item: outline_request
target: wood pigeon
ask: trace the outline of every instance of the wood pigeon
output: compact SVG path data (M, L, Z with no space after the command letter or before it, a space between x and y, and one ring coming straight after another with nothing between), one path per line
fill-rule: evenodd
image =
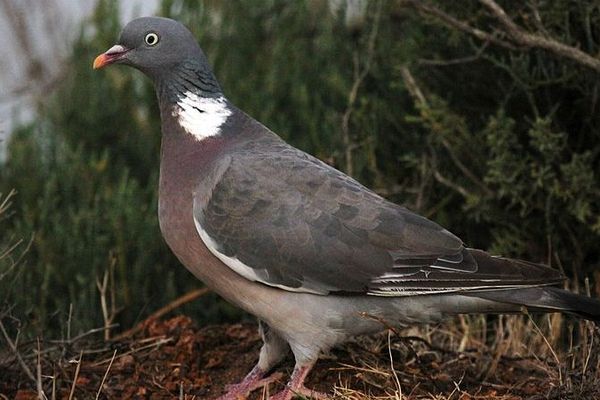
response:
M287 388L270 399L289 400L297 393L318 398L327 397L304 387L304 380L320 353L351 337L383 330L382 319L395 326L438 322L446 316L464 313L517 313L523 305L535 311L572 313L593 320L600 320L600 301L551 287L564 281L560 273L546 266L513 259L492 256L483 251L467 248L458 237L435 223L379 196L352 178L308 154L289 145L269 129L234 106L224 95L206 58L190 31L180 23L166 18L148 17L132 20L121 33L118 43L94 60L94 68L121 63L138 69L153 80L160 108L162 135L159 192L159 220L163 237L182 264L216 293L259 319L259 328L264 342L257 364L247 376L219 399L231 400L245 397L251 391L268 383L268 374L290 349L297 362Z

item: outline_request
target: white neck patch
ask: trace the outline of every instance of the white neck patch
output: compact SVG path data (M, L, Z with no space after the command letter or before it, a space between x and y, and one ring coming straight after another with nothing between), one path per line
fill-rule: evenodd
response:
M232 113L228 107L224 97L214 98L203 98L192 92L186 92L183 98L179 100L174 108L172 115L177 118L179 123L187 133L191 134L196 140L200 141L209 137L219 135L221 130L220 127Z

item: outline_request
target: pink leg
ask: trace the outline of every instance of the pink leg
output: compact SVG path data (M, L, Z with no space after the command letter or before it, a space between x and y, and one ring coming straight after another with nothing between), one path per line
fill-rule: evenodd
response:
M259 388L266 386L271 383L280 379L282 375L281 373L275 373L265 378L266 371L269 371L284 358L289 348L287 342L282 339L276 332L270 329L268 325L259 320L259 331L264 343L261 349L258 362L257 364L240 383L227 386L227 393L215 400L233 400L246 399L249 393Z
M304 381L314 364L302 366L296 365L290 380L284 390L272 396L269 400L291 400L295 395L299 395L318 400L325 400L330 398L326 394L320 393L307 388L304 385Z
M275 373L265 378L265 373L257 364L240 383L227 386L227 393L215 400L235 400L246 399L250 392L267 385L277 380L281 377L281 373Z

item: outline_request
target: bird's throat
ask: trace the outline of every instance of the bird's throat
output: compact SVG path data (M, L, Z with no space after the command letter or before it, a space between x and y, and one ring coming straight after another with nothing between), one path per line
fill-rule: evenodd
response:
M222 126L232 114L230 105L223 95L219 86L212 72L206 68L202 68L198 63L190 62L185 62L160 78L156 85L158 97L161 109L162 117L172 119L178 124L182 131L189 135L197 141L220 135Z
M180 96L172 108L172 116L186 133L190 135L197 141L202 141L208 138L217 136L221 134L221 128L232 114L231 110L226 99L222 96L218 97L203 97L191 91L187 91Z

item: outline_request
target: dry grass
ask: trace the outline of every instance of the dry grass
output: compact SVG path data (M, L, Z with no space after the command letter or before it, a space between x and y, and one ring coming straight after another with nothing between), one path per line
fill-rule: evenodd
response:
M332 394L333 398L342 400L473 399L600 399L600 358L597 349L598 331L592 324L554 315L535 320L527 316L505 316L488 319L482 316L460 317L435 327L420 327L368 337L361 337L323 357L309 377L308 386ZM197 329L188 317L176 317L168 320L151 320L134 336L106 342L102 339L103 327L68 341L34 341L18 344L19 355L37 377L33 382L16 361L17 354L8 350L0 354L0 393L9 398L94 398L211 399L221 394L225 385L241 379L255 361L261 345L254 324L211 326ZM267 391L271 394L281 389L293 366L290 359L278 370L284 377ZM264 398L259 391L251 396L251 400Z
M600 399L600 360L597 349L598 333L593 324L585 321L574 321L557 314L536 321L530 316L500 316L492 323L482 316L464 316L435 328L427 327L416 328L402 332L403 336L389 343L382 339L375 341L367 339L371 347L368 352L363 352L344 367L361 375L362 380L381 389L381 393L366 395L363 391L352 388L343 379L336 385L335 392L339 399L354 400L391 399L534 399ZM389 361L394 353L392 367Z

